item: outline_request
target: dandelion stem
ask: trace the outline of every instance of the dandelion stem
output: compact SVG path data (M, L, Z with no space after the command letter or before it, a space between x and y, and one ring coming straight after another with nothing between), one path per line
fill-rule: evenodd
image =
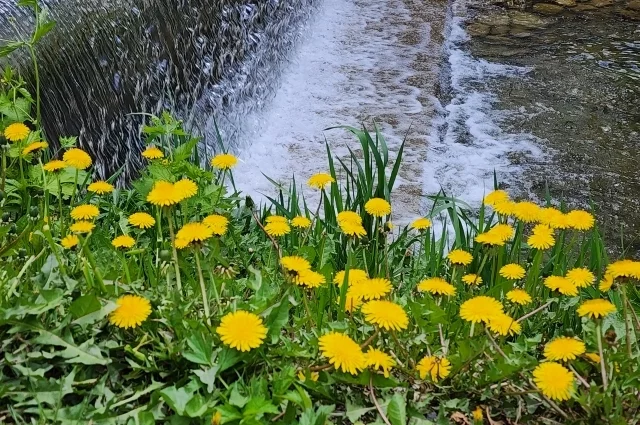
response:
M364 342L361 345L360 343L360 347L361 349L367 347L375 338L379 333L379 328L376 328L374 333Z
M523 321L532 316L548 307L548 306L554 302L554 300L552 299L543 305L532 311L524 315L518 319L517 318L516 323Z
M440 341L443 352L446 357L448 350L447 344L446 346L443 333L442 325L440 322L438 325Z
M596 331L597 335L598 347L600 359L601 372L603 384L603 389L607 392L608 382L603 351L601 322L601 319L598 319L596 323Z
M132 283L127 261L125 256L124 253L119 252L119 255L121 259L123 265L123 269L125 274L126 283L130 285ZM116 296L118 295L117 290L117 284L116 287Z
M486 327L484 327L484 330L490 341L494 347L502 357L504 357L507 362L510 362L510 359L508 357L500 347L495 340Z
M580 383L585 386L585 388L589 389L591 387L590 386L587 382L574 368L569 362L567 365L574 374Z
M381 418L382 418L386 425L392 425L382 409L382 408L378 401L376 397L375 392L372 381L373 379L373 375L371 375L370 378L369 387L371 399L375 406Z
M206 288L203 276L201 265L199 252L201 248L197 247L194 250L194 252L196 261L196 265L197 269L201 292L204 308L204 312L207 324L207 325L211 326L210 314L209 305Z
M168 211L168 218L170 235L172 248L172 253L175 271L176 277L176 283L179 294L182 292L182 288L180 270L178 261L177 250L175 244L175 236L173 218L173 211L169 206Z
M627 352L630 359L632 355L631 338L631 330L629 324L630 318L628 312L628 301L626 289L626 285L627 284L623 283L620 285L623 304L623 310L625 329L625 336Z
M474 334L475 322L472 322L471 324L469 337L472 338Z
M74 179L74 183L71 197L70 201L70 205L73 206L74 205L74 201L77 190L77 188L79 173L78 169L76 167L75 172ZM62 195L62 191L60 194Z

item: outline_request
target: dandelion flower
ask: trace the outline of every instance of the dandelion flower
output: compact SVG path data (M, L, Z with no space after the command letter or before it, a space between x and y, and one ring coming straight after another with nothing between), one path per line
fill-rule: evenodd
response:
M601 361L599 354L595 353L585 353L584 356L586 358L590 361L594 363L600 363L600 359Z
M485 196L483 201L485 205L493 206L500 203L505 202L510 200L509 194L503 190L494 190Z
M547 343L544 349L544 355L547 360L556 361L564 361L573 360L585 353L586 349L584 342L581 341L574 338L566 337L559 337Z
M327 186L335 182L335 180L330 174L326 173L318 173L313 175L308 179L307 184L312 188L322 190Z
M457 264L466 266L472 262L473 258L471 254L466 251L460 249L456 249L448 253L447 257L452 264Z
M346 294L345 311L350 313L361 306L363 302L361 298L355 294L350 287ZM339 305L340 299L338 297L336 301Z
M586 268L573 268L567 272L566 277L568 279L576 286L579 288L588 286L594 283L596 277Z
M387 330L402 330L407 328L409 323L408 316L402 307L394 302L382 300L374 300L363 305L362 310L366 321Z
M348 336L344 334L336 332L330 332L319 338L319 347L322 354L335 368L356 376L362 370L367 367L367 362L364 354L359 345Z
M467 274L463 276L462 275L462 280L465 284L470 285L478 285L482 284L483 281L481 277L475 274Z
M512 280L516 280L521 279L525 276L525 269L519 264L512 263L502 266L499 271L499 274L506 279Z
M150 228L154 226L156 221L150 214L142 212L138 212L130 215L128 219L128 223L132 225L139 228L144 229Z
M95 225L91 222L87 221L77 221L77 222L70 226L70 230L74 233L79 233L79 234L92 232L91 231L94 229Z
M91 183L87 188L88 191L94 193L100 194L104 194L112 192L114 190L114 186L109 183L105 181L98 181Z
M499 223L489 230L490 232L500 238L505 242L512 238L515 234L515 230L512 226L503 223Z
M640 262L626 259L624 260L620 260L610 264L607 266L605 274L610 274L613 279L621 277L631 277L640 280Z
M271 215L267 217L266 216L265 223L269 224L272 223L288 223L288 219L286 217L278 215Z
M165 181L156 181L152 189L147 196L146 201L156 206L167 207L179 203L183 199L175 188L172 183Z
M213 236L213 231L210 227L198 222L192 222L184 225L175 235L176 247L180 249L185 248L193 243L203 242Z
M514 216L519 220L525 223L531 223L539 221L541 214L541 208L534 203L527 201L522 201L516 203L514 211Z
M533 374L535 384L546 397L555 400L563 401L571 398L574 386L574 378L572 373L566 367L554 362L546 362L540 364L534 369Z
M109 319L110 323L121 328L135 328L141 325L148 317L151 313L151 305L148 299L134 295L125 295L116 300L117 308L110 314Z
M158 148L154 146L149 146L140 154L145 158L150 160L159 159L160 159L164 157L164 153Z
M35 152L42 149L46 149L48 147L48 143L43 141L37 141L39 142L34 142L25 147L22 151L22 155L27 155L33 152Z
M441 295L452 296L456 294L456 288L452 285L443 279L439 277L433 277L422 280L418 283L417 289L422 292L428 292L435 295Z
M340 224L340 228L342 232L348 236L361 237L366 235L367 233L363 226L361 224L357 224L352 222L344 222Z
M593 300L588 300L582 303L578 309L577 312L581 317L598 318L604 317L616 311L615 307L612 303L607 300L603 299L591 299Z
M481 407L479 406L477 406L472 413L473 419L475 422L479 422L483 421L483 411Z
M555 241L553 231L549 226L543 224L539 224L534 227L532 235L528 237L527 243L530 247L541 250L549 249L555 245Z
M491 331L503 336L514 335L521 333L521 325L517 322L511 317L506 314L502 313L491 317L488 323L488 327Z
M48 172L56 172L61 170L67 167L67 165L64 161L60 160L52 160L43 165L43 169Z
M515 303L521 305L526 305L532 302L531 296L525 291L521 289L514 289L506 293L506 297L510 302Z
M429 378L436 383L441 380L446 378L450 373L451 365L448 359L434 356L426 356L417 364L416 369L419 373L421 379Z
M342 212L338 213L337 218L338 224L342 226L345 223L351 223L361 225L362 223L362 219L360 215L355 212L351 211L340 211Z
M391 212L391 206L385 199L379 198L373 198L366 202L365 206L365 210L370 214L376 217L383 217L389 215Z
M230 169L236 166L238 158L231 154L225 153L223 154L219 154L215 156L211 159L211 165L216 168L224 170Z
M559 276L550 276L544 279L544 285L548 288L552 290L557 291L564 295L572 296L576 296L578 293L578 289L570 280L565 277Z
M177 194L180 198L180 201L193 197L197 192L198 188L195 182L187 178L184 178L174 183L174 189Z
M79 240L78 236L74 235L66 235L61 241L61 245L66 249L70 249L78 245L79 241Z
M516 208L516 203L512 201L503 201L505 202L496 203L493 207L494 211L500 215L503 216L513 216Z
M369 278L367 274L364 270L358 269L350 269L348 279L348 286L350 287L356 284L366 280ZM344 282L346 272L344 270L336 273L333 282L337 285L341 286Z
M285 256L281 258L281 263L284 269L291 272L298 273L304 270L311 270L311 264L307 260L302 257L298 256Z
M311 220L306 217L302 216L297 216L292 219L291 224L294 227L298 228L305 229L310 227L312 223Z
M64 162L69 166L81 170L87 169L88 167L92 165L92 160L90 156L84 150L77 148L71 148L64 153L63 158Z
M605 273L599 284L599 290L603 292L609 291L613 285L614 281L613 275L609 273Z
M586 211L582 210L574 210L567 213L567 217L568 227L578 230L588 230L592 228L595 224L595 220L594 216L590 213Z
M130 248L134 246L135 244L135 240L133 237L126 235L122 235L117 237L112 240L112 245L116 248Z
M553 207L549 207L541 209L541 213L539 221L541 224L545 224L554 229L566 229L569 225L567 217L565 214Z
M417 230L425 230L431 227L432 225L432 221L427 218L419 218L415 220L414 220L411 225L410 227Z
M476 235L475 241L484 245L497 246L502 246L505 244L505 240L494 233L489 231Z
M396 364L395 360L391 356L384 352L378 349L374 348L370 348L365 354L365 359L367 366L372 368L375 370L381 369L385 377L390 377L390 371Z
M477 296L464 302L460 308L460 315L462 319L475 323L483 322L488 323L490 319L499 314L503 313L503 306L499 301L491 297L485 296Z
M208 216L203 219L202 223L207 226L212 230L214 235L221 236L227 233L228 228L229 220L225 217L221 215L213 214Z
M384 278L373 278L371 279L366 279L354 284L349 289L352 295L360 299L369 300L379 299L385 296L391 292L392 288L391 282Z
M221 324L216 330L223 344L243 352L249 351L260 346L267 335L267 329L264 325L262 319L258 316L252 313L241 310L226 314L221 320Z
M275 237L280 237L290 233L291 229L287 222L274 221L266 224L264 228L268 235Z
M4 135L6 139L13 142L17 142L26 139L30 133L30 129L26 125L22 123L13 123L6 127L4 131Z
M319 378L319 372L308 372L309 379L313 382L317 382ZM298 379L302 382L305 382L307 378L307 373L306 375L304 371L300 370L297 375Z
M311 270L302 270L297 275L294 280L296 284L301 286L305 286L309 288L315 288L319 287L325 283L325 277L321 274Z
M70 215L74 220L88 220L96 218L99 214L99 210L97 206L90 204L84 204L76 207L71 210Z

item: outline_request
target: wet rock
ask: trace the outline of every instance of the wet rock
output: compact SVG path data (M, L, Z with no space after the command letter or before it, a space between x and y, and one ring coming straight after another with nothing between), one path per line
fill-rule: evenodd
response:
M567 7L573 7L577 5L576 0L555 0L555 4L556 3L559 5Z
M627 19L629 19L635 21L640 21L640 11L628 10L621 10L617 12L619 13L618 14Z
M609 6L613 4L613 0L592 0L590 4L598 8Z
M531 29L535 29L542 28L548 25L548 20L537 15L532 13L517 11L510 12L511 22L514 26L519 26Z
M469 24L466 28L468 34L472 36L485 36L489 34L491 30L491 26L480 23L471 23L473 24Z
M491 28L490 34L493 35L504 35L509 33L509 26L505 25L501 25L499 26L495 26Z
M637 11L640 11L640 0L632 0L627 3L626 8L629 9Z
M576 7L572 8L573 11L580 12L591 11L596 10L598 9L594 6L589 4L578 4Z
M510 33L513 36L519 38L524 38L532 36L532 34L529 30L529 28L521 26L515 26L511 28Z
M481 16L477 18L477 22L490 26L504 26L509 25L510 21L510 17L507 15L493 14L491 15L487 15Z
M563 7L555 4L545 3L538 3L533 6L533 10L539 13L550 15L554 15L562 12L564 9ZM596 1L608 1L606 0L593 0Z

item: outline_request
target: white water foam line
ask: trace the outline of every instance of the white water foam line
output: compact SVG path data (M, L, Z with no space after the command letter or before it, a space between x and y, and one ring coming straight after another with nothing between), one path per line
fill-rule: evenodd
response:
M447 36L444 47L449 67L450 102L443 106L437 98L431 99L440 111L440 116L434 120L429 140L428 159L426 163L424 193L437 193L441 188L448 195L465 201L473 207L478 207L485 194L493 189L494 170L500 183L514 184L522 173L521 167L512 162L512 157L520 155L539 159L543 154L534 135L511 133L501 129L501 120L517 111L505 111L496 109L497 97L486 87L491 80L505 78L524 78L531 69L494 63L473 57L466 49L465 44L470 40L463 27L467 9L464 1L457 1L452 5L453 12L448 24Z
M379 122L393 158L408 130L412 129L412 146L406 148L402 168L393 197L394 213L393 220L409 221L421 213L422 176L426 147L426 140L430 122L427 116L431 107L428 97L411 79L415 73L415 61L419 54L441 53L440 46L432 45L429 24L420 20L419 40L408 43L402 40L403 32L411 25L417 25L402 0L325 0L312 21L292 61L284 71L281 84L271 104L263 113L247 118L248 124L253 129L244 144L245 148L240 153L241 164L233 171L237 188L261 201L264 195L274 196L276 189L262 174L287 185L294 174L301 187L313 173L328 171L325 143L327 139L335 157L348 158L348 147L357 152L360 145L356 138L343 130L322 131L329 127L340 125L359 127L359 123L375 119ZM304 194L310 209L314 210L319 198L318 193L304 188Z

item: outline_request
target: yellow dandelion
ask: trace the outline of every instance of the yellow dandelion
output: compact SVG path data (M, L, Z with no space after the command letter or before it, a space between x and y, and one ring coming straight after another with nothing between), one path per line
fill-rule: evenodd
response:
M121 328L135 328L141 325L148 317L151 313L151 305L148 299L135 295L125 295L116 300L117 308L109 315L109 321L111 324Z
M501 216L510 216L514 215L516 208L516 203L512 201L503 201L505 202L496 203L493 207L494 211Z
M483 201L485 205L493 206L500 203L506 202L510 200L509 194L503 190L494 190L485 196Z
M561 401L568 400L572 395L574 387L574 376L566 367L554 362L546 362L540 364L534 369L533 374L535 384L545 396L553 400L557 400Z
M552 290L557 291L564 295L572 296L576 296L578 293L578 289L570 280L565 277L559 276L548 276L544 281L544 285L548 288Z
M448 253L447 257L452 264L457 264L466 266L472 262L473 258L471 254L466 251L460 249L456 249Z
M475 237L475 241L484 245L495 246L502 246L505 244L505 240L501 237L489 231L479 234Z
M475 422L479 422L483 421L483 411L481 407L479 406L477 406L472 413L473 419Z
M574 360L581 355L585 353L586 349L585 343L575 338L565 337L559 337L546 344L544 350L544 355L547 360L556 361L565 361Z
M307 373L305 373L305 371L300 370L297 375L298 379L302 382L306 381L307 377L313 382L317 382L319 378L319 372L307 371Z
M92 231L95 227L95 226L92 222L86 221L78 221L70 226L70 230L74 233L80 233L78 234L88 233Z
M178 203L183 199L176 190L173 184L167 181L156 181L152 189L147 196L146 201L156 206L167 207Z
M154 218L150 214L142 212L138 212L130 215L127 222L133 226L143 229L147 229L154 226L156 222Z
M551 207L542 209L539 221L541 224L545 224L554 229L565 229L569 227L567 216L563 213L555 208Z
M175 235L176 244L176 248L183 249L193 243L201 243L213 236L213 231L210 227L198 222L192 222L184 225Z
M588 230L592 228L595 224L595 220L594 216L590 213L586 211L582 210L573 210L567 213L567 217L568 227L578 230Z
M231 154L223 153L224 154L219 154L215 156L211 159L211 165L216 168L224 170L228 170L236 166L238 161L237 157Z
M325 283L325 277L321 274L311 270L302 270L297 275L294 280L296 284L301 286L305 286L309 288L315 288L319 287Z
M294 227L298 228L305 229L310 227L312 223L311 220L306 217L302 216L297 216L292 219L291 224Z
M303 257L297 256L282 256L281 263L284 269L291 272L298 273L304 270L311 270L311 265L308 260L304 259Z
M418 284L417 289L422 292L428 292L435 295L440 295L453 296L456 292L456 288L445 280L439 277L433 277L422 280Z
M363 305L362 310L366 321L387 330L402 330L407 328L409 323L408 316L402 307L394 302L382 300L373 300Z
M612 303L607 300L603 299L591 299L593 300L588 300L582 303L578 309L577 312L581 317L598 318L604 317L616 311L615 307Z
M609 273L605 273L599 284L599 290L603 292L609 291L613 285L614 281L613 275Z
M410 227L419 231L429 229L432 225L432 223L430 219L426 218L418 218L412 222Z
M521 305L526 305L532 302L531 296L525 291L521 289L514 289L506 293L506 297L510 302Z
M48 172L56 172L61 170L67 167L67 165L64 161L60 160L52 160L43 165L43 169Z
M348 336L344 334L336 332L330 332L319 338L319 347L322 354L336 369L353 375L357 375L361 371L367 367L367 362L364 354L359 345Z
M215 329L223 344L243 352L249 351L260 346L266 337L267 333L267 329L264 325L262 319L258 316L252 313L241 310L226 314L221 320L221 325Z
M337 221L340 226L346 223L350 223L360 225L362 225L362 219L360 215L355 212L351 211L341 211L337 216Z
M91 183L87 188L88 191L93 193L100 194L104 194L112 192L114 190L114 186L109 183L105 181L98 181Z
M460 315L462 319L475 323L483 322L488 323L490 319L503 312L503 306L499 301L491 297L485 296L477 296L464 302L460 308Z
M271 215L267 217L266 216L265 223L288 223L288 219L286 217L278 215Z
M22 151L22 155L26 156L27 155L33 152L39 151L40 150L45 149L48 147L48 143L43 141L37 141L39 142L34 142L25 147Z
M193 197L197 193L198 189L197 184L188 178L184 178L174 183L174 189L181 201Z
M70 213L70 216L75 220L90 220L96 218L99 214L99 210L97 206L90 204L84 204L73 208Z
M350 222L340 223L340 228L342 232L348 236L359 237L365 236L367 233L362 225Z
M502 266L499 271L499 274L506 279L512 280L516 280L521 279L525 276L525 270L520 264L512 263Z
M78 245L79 241L79 240L78 236L74 235L66 235L61 241L61 245L66 249L70 249Z
M500 313L490 318L488 323L488 327L491 331L503 336L514 335L521 333L521 325L517 322L511 317L504 313Z
M275 237L280 237L290 233L291 229L288 223L284 222L275 221L265 224L264 228L268 235Z
M112 240L112 245L116 248L130 248L134 246L136 241L133 237L126 235L122 235L117 237Z
M357 283L370 279L367 274L364 270L358 269L350 269L348 277L348 286L350 287ZM336 273L333 282L337 285L341 286L344 282L346 272L344 270Z
M204 218L202 222L212 230L215 235L219 236L223 236L227 232L228 228L229 220L225 217L221 215L213 214Z
M326 173L318 173L313 175L308 179L307 184L312 188L322 190L327 186L335 182L335 180L330 174Z
M92 165L92 160L90 156L84 150L77 148L72 148L63 153L63 159L65 163L69 166L77 169L82 170L86 169Z
M517 219L525 223L531 223L539 221L541 214L541 208L534 203L527 201L522 201L516 203L513 214Z
M6 127L4 131L4 135L6 139L13 142L17 142L26 139L30 133L30 129L26 125L22 123L13 123Z
M351 295L359 299L368 300L373 300L382 298L391 292L392 288L391 282L384 278L373 278L360 281L349 287L349 291Z
M483 281L481 277L476 274L467 274L463 276L462 275L462 280L465 284L470 285L478 285L482 284Z
M594 283L595 277L593 273L586 268L573 268L567 272L566 277L568 279L576 286L579 288L588 286Z
M365 354L365 359L367 366L375 370L382 370L385 377L390 377L390 371L396 364L395 360L391 356L384 352L378 349L374 348L370 348Z
M626 259L624 260L620 260L610 264L607 266L605 274L610 274L613 279L621 277L631 277L640 280L640 262Z
M379 198L373 198L366 202L365 207L366 212L376 217L383 217L389 215L391 212L391 206L385 199Z
M164 158L164 154L160 149L155 146L149 146L140 154L145 158L151 160Z
M515 229L511 226L507 224L503 223L499 223L489 230L490 232L500 238L505 242L509 240L513 237L515 233Z
M546 225L542 224L539 224L534 227L532 235L528 237L527 243L530 247L541 250L549 249L555 245L555 241L553 233L553 229Z
M430 356L426 356L417 364L416 369L419 373L420 378L424 379L428 377L435 383L436 383L450 375L451 365L448 359L442 357Z
M600 363L601 359L598 353L585 353L584 356L586 359L594 363Z

